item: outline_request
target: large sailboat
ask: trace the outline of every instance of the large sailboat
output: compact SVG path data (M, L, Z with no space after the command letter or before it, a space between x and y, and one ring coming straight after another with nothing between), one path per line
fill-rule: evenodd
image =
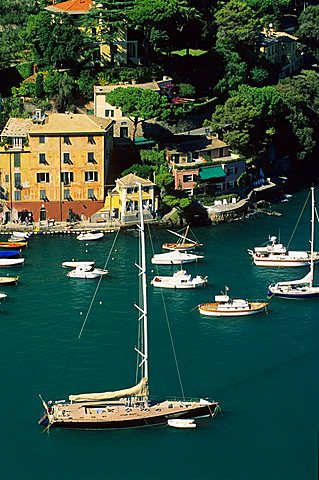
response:
M148 342L148 316L146 272L145 239L141 187L139 187L140 219L139 229L141 260L141 264L137 265L141 284L141 301L140 305L135 305L139 313L138 323L140 343L136 349L138 357L138 372L136 384L130 388L113 391L69 395L68 399L64 401L55 401L45 402L41 396L44 412L39 423L50 428L56 427L80 429L114 429L140 427L165 424L171 419L190 419L198 417L213 416L218 412L219 408L217 401L205 399L168 399L160 401L152 400L149 393Z
M314 285L314 263L315 254L314 250L315 232L315 214L316 210L315 205L315 196L314 187L311 187L311 194L312 199L311 204L311 238L310 243L311 247L310 258L310 269L306 276L300 279L288 281L279 282L269 285L268 290L268 295L282 298L295 299L299 299L319 297L319 286Z

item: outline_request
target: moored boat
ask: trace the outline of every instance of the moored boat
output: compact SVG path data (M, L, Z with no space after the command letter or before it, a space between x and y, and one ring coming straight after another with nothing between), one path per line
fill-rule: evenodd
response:
M0 249L19 249L23 248L27 246L27 242L23 241L15 242L11 242L9 238L9 241L4 242L0 242Z
M311 189L312 199L311 206L311 238L310 243L311 247L310 258L310 269L306 276L300 279L287 281L283 281L271 284L268 288L268 295L271 299L272 296L289 299L303 299L319 297L319 286L314 286L314 268L315 264L314 260L315 222L315 194L313 186Z
M195 421L193 420L195 419L169 419L167 422L168 425L175 428L184 428L182 429L189 428L194 428L197 426Z
M0 258L0 267L5 267L22 266L24 263L25 259L23 258Z
M16 285L18 281L19 277L19 276L14 277L8 276L0 276L0 284L3 285L9 285L14 284Z
M7 249L1 250L0 248L0 258L15 258L19 256L20 254L20 250L16 249L11 249L13 250Z
M76 238L77 240L84 241L89 241L98 240L104 237L104 233L102 232L82 232L84 233L80 233Z
M181 271L176 272L171 276L161 276L157 275L151 280L151 284L155 287L163 288L184 289L189 289L201 287L207 284L208 278L200 276L193 277L184 270L179 270Z
M167 253L155 254L151 260L152 264L163 265L180 265L186 263L190 263L204 258L204 256L193 253L182 252L178 250L173 250Z
M75 269L68 272L66 276L73 278L78 278L91 279L100 277L106 275L108 272L108 270L97 268L93 266L87 265L80 265L75 268Z
M77 261L73 260L71 261L66 261L62 263L62 267L67 268L75 268L81 266L93 266L95 265L95 261Z
M227 293L229 289L226 286L225 294L215 296L215 301L210 303L205 303L198 305L198 309L200 314L208 316L223 317L248 316L259 313L266 312L268 303L263 301L251 301L244 299L230 299Z
M167 230L171 233L179 237L179 239L175 242L168 242L163 244L161 248L169 250L174 250L187 251L192 250L198 246L202 246L202 244L195 240L188 238L189 225L188 225L183 236L177 232L173 232L175 231Z

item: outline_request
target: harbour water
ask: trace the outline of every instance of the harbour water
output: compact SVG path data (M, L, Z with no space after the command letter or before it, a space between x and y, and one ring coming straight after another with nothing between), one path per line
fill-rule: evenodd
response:
M170 340L169 323L185 395L209 397L220 402L223 414L214 419L201 419L195 429L183 430L161 427L119 431L73 431L53 430L47 433L36 423L42 411L39 393L47 400L66 398L68 394L116 389L133 385L135 380L136 312L133 305L137 298L136 271L137 239L134 233L120 233L108 262L109 276L102 280L95 301L90 305L98 281L68 278L60 263L73 258L95 260L98 267L103 267L110 251L115 233L97 242L78 242L74 236L33 236L25 253L25 266L21 269L2 270L1 274L19 273L19 285L1 288L9 295L7 301L1 304L0 340L1 364L1 433L0 448L2 476L8 480L61 479L168 479L228 480L317 479L318 439L318 398L319 356L318 352L319 314L318 300L299 301L270 299L269 313L249 317L216 319L200 316L195 308L198 303L209 301L227 285L233 298L265 299L268 284L277 279L299 278L305 273L305 268L283 269L265 269L252 265L247 249L264 243L270 235L279 235L285 244L289 240L308 192L305 190L273 208L283 216L257 215L243 221L214 227L192 229L203 245L204 261L186 267L190 273L209 276L209 286L199 290L174 291L149 288L150 394L161 397L182 395ZM164 230L152 229L152 242L147 238L148 280L157 272L150 262L153 247L157 254L163 242L173 238ZM290 245L294 249L309 248L310 204ZM178 267L160 266L159 273L172 272ZM77 339L90 306L91 311L80 339ZM168 317L162 305L164 298Z

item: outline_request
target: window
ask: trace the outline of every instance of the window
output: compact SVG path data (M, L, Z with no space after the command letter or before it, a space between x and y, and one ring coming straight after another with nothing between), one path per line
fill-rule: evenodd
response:
M98 179L98 172L92 171L87 171L89 172L85 172L85 181L97 181Z
M14 186L16 187L21 185L21 174L19 173L14 173Z
M20 166L20 153L14 153L14 167L19 168Z
M105 117L114 117L114 110L112 110L106 109L105 112Z
M88 143L93 144L95 144L95 141L94 136L90 135L88 137Z
M71 153L65 152L63 154L63 163L65 164L69 164L71 163L70 154Z
M45 142L45 136L39 136L39 142L40 144L44 144Z
M19 191L14 191L14 200L17 201L21 201L21 191L17 190Z
M95 200L94 190L95 189L92 188L88 189L88 199Z
M238 168L236 167L229 167L227 170L227 175L236 175L238 171Z
M40 200L42 200L46 201L47 199L46 194L46 190L40 190Z
M42 164L47 164L46 157L45 153L39 153L39 163Z
M137 54L136 49L136 44L134 43L128 42L127 47L128 58L132 58L136 57Z
M69 136L64 136L63 139L64 144L71 145L71 141Z
M64 200L71 200L70 189L64 189Z
M192 156L192 160L198 160L199 158L199 152L193 152Z
M142 187L142 190L146 193L150 192L149 191L149 187L144 187L146 186Z
M191 174L185 174L187 175L183 175L183 182L185 183L194 181L193 180L193 175Z
M9 183L9 175L5 175L5 182L8 183Z
M235 182L233 181L227 183L227 188L229 189L233 189L235 186Z
M88 152L87 157L87 162L90 163L96 163L96 161L94 157L94 153L92 152Z
M49 183L49 173L47 172L45 173L37 173L37 183Z
M180 157L180 155L178 154L172 154L171 158L172 162L177 163L179 163Z
M128 138L128 127L120 127L120 137L123 138Z
M72 172L61 172L61 182L65 184L69 184L74 181L74 173Z

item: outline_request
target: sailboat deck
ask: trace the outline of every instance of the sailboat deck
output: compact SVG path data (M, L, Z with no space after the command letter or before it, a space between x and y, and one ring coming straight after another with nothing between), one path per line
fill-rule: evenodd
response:
M57 404L51 407L49 418L50 423L66 424L73 423L93 423L122 422L126 420L137 420L146 421L152 419L174 415L178 416L199 409L205 409L209 413L213 414L218 403L203 403L199 401L184 402L167 400L146 408L142 405L138 406L132 406L121 404L85 404L72 403L64 404Z

